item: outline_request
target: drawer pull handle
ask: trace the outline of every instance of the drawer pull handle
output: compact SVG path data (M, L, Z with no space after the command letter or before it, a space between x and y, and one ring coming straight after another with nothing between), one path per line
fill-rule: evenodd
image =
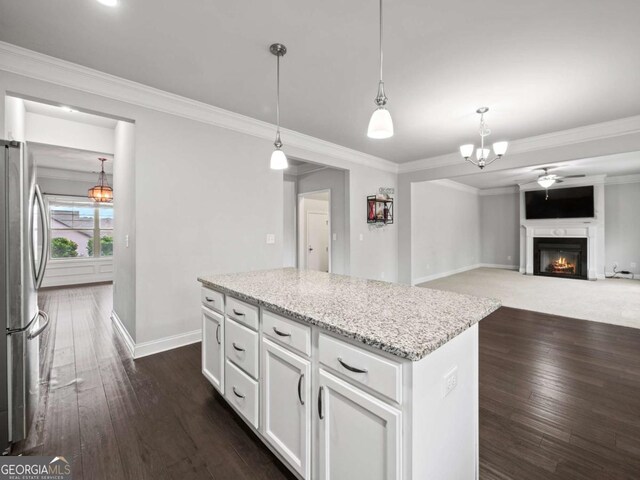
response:
M273 331L278 335L284 337L291 337L291 333L286 333L278 330L277 327L273 327Z
M240 316L244 316L245 314L242 312L235 310L237 309L232 309L233 313L236 315Z
M318 400L318 412L320 420L324 419L323 406L322 401L323 387L321 386L319 387Z
M219 337L220 328L221 324L220 326L219 322L216 328L216 340L219 346L221 344L220 335Z
M245 350L244 348L237 346L235 342L233 342L232 345L234 349L240 352L244 352Z
M237 391L235 386L233 386L232 389L233 393L239 398L244 399L245 397L246 396L242 394Z
M349 365L344 362L341 357L338 357L338 362L346 369L352 372L356 373L360 373L365 374L363 373L368 373L368 369L362 369L355 367Z
M299 400L301 405L305 405L305 403L302 397L302 394L301 387L304 376L304 373L300 375L297 388Z
M215 303L215 299L207 296L205 298L207 302L210 302Z

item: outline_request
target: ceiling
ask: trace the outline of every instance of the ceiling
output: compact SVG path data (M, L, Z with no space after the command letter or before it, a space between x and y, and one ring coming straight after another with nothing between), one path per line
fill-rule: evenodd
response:
M47 168L80 172L87 172L98 173L100 170L100 164L97 157L108 158L104 165L106 173L112 174L113 170L113 155L92 152L64 147L41 144L30 142L28 146L30 154L34 157L37 167L42 168Z
M61 119L97 126L105 128L115 129L118 120L102 116L82 112L74 110L67 106L57 106L28 100L24 100L25 110L28 112Z
M0 36L1 40L269 122L275 121L275 59L268 51L269 43L284 42L289 50L282 63L282 126L399 163L454 152L459 144L478 141L476 107L491 107L487 119L496 139L516 139L640 114L640 36L637 29L640 7L638 0L538 0L529 3L510 0L385 0L385 86L397 134L390 140L369 140L365 134L377 87L378 64L377 1L371 0L304 2L297 0L271 0L255 2L124 0L114 9L92 0L43 1L39 0L0 0Z
M537 166L532 166L496 171L487 170L473 175L452 178L457 182L481 189L508 187L533 182L543 173L540 169L544 167L550 167L550 172L561 176L570 175L605 175L611 177L635 174L640 174L640 152L632 152L628 153L582 159L558 163L544 163Z

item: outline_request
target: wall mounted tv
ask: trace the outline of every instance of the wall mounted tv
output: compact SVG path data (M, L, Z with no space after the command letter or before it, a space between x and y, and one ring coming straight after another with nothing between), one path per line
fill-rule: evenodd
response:
M525 192L525 210L527 219L545 219L568 218L594 218L594 186L585 186L583 187L551 189L547 192L543 190Z

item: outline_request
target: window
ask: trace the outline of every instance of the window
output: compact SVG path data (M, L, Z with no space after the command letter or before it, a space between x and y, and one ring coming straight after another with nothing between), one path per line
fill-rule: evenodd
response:
M47 199L50 235L50 255L52 259L109 257L113 255L113 204L98 204L80 197L48 197Z

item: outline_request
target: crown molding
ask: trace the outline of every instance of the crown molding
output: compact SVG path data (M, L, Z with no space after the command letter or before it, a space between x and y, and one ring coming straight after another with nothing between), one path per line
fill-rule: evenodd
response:
M640 183L640 174L631 174L627 175L618 176L610 177L605 178L605 185L629 184L634 183Z
M485 189L480 189L478 194L481 196L504 195L507 194L513 194L518 193L519 189L517 186L510 186L506 187L501 187Z
M27 49L4 42L0 42L0 70L67 87L165 113L175 115L261 138L272 140L274 137L275 125L204 103L164 91ZM281 133L288 146L300 148L344 162L350 162L389 172L397 173L399 165L388 160L361 152L288 129L281 128Z
M640 115L575 128L516 140L510 142L508 152L504 159L511 155L553 148L633 134L640 133ZM450 153L442 155L399 164L398 174L420 171L465 163L458 153Z
M46 167L37 167L37 178L43 178L72 181L91 182L95 183L99 172L87 172ZM110 182L112 182L112 173L106 173L107 177Z
M440 179L438 180L434 180L427 183L435 184L449 188L477 195L479 194L480 190L477 188L448 179Z

